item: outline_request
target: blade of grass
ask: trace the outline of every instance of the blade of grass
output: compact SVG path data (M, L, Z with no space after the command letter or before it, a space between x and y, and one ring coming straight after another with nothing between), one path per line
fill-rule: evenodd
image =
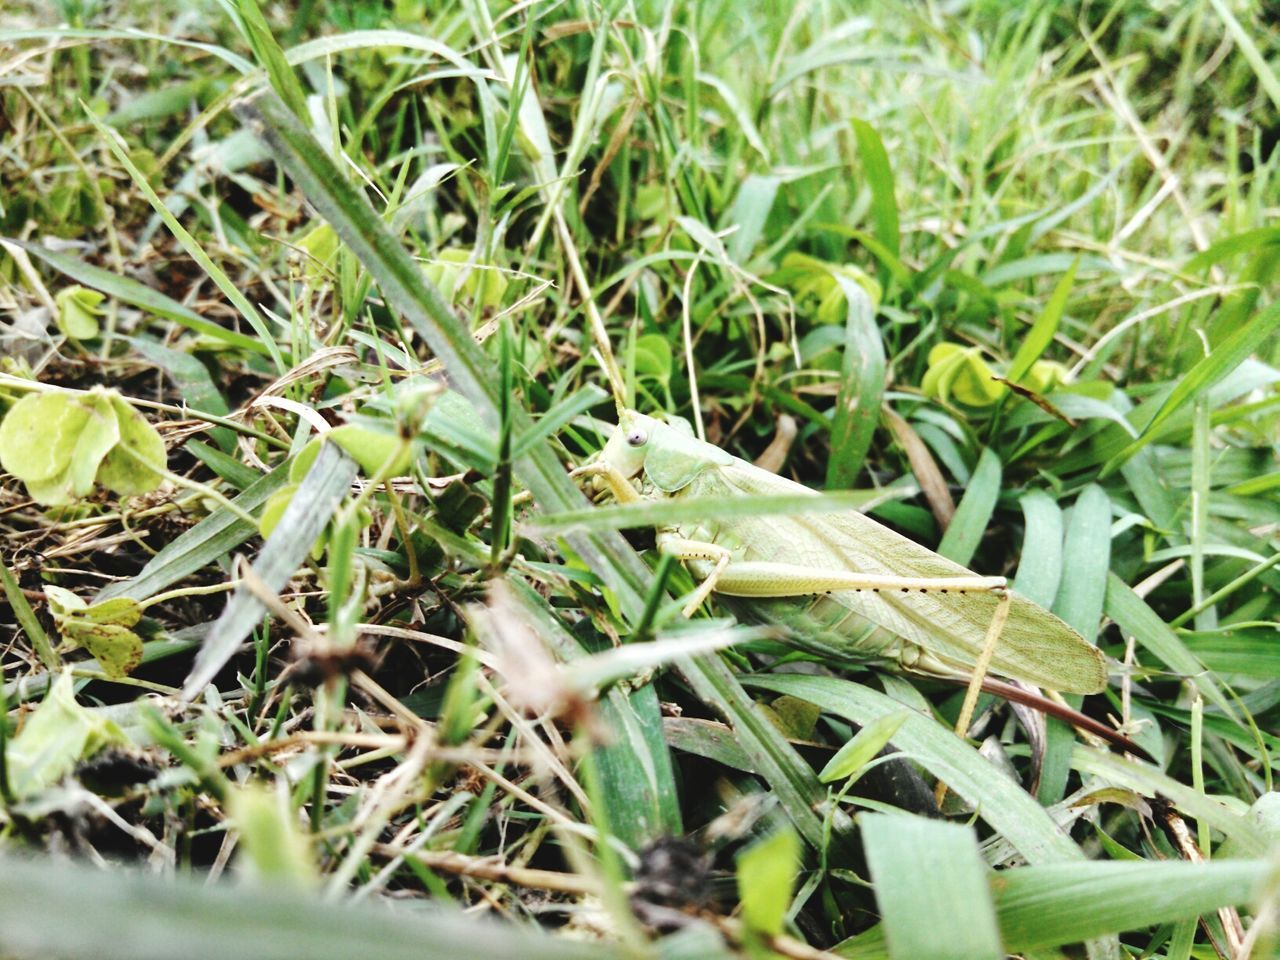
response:
M1101 487L1091 483L1080 494L1068 517L1064 545L1064 565L1062 581L1051 609L1090 643L1095 643L1102 615L1111 555L1111 502ZM1046 744L1037 798L1047 806L1059 802L1064 795L1069 774L1071 753L1075 740L1074 732L1060 721L1048 719L1046 723ZM1077 695L1064 698L1074 707L1080 707L1082 698Z
M1133 636L1142 647L1149 651L1171 671L1190 680L1198 687L1203 696L1229 716L1236 717L1235 711L1213 677L1187 648L1175 631L1168 626L1151 607L1114 573L1109 573L1105 603L1105 613L1117 623L1125 634Z
M200 244L180 223L151 187L147 179L132 161L117 132L107 126L86 106L85 114L116 159L128 173L135 186L144 196L183 248L201 267L236 308L267 348L278 372L284 373L288 366L266 323L256 309L225 273L208 255Z
M847 277L833 272L832 276L843 290L847 311L841 387L831 427L831 452L826 475L826 488L843 489L852 487L861 469L878 423L885 384L885 351L875 320L875 309L868 294L859 284Z
M988 448L984 448L953 518L937 548L939 554L964 566L968 566L990 522L1000 490L1002 475L1002 465L996 453Z
M254 572L268 590L280 591L301 565L347 493L357 474L357 465L334 444L326 443L323 447L255 561ZM231 598L197 657L183 688L182 696L189 700L199 694L234 654L251 631L261 622L266 608L247 587L241 586Z
M1280 303L1274 303L1218 344L1179 379L1169 394L1146 422L1139 436L1116 454L1103 467L1099 477L1106 477L1139 449L1153 440L1159 427L1170 417L1181 410L1202 393L1224 379L1253 354L1271 341L1280 325Z
M858 820L891 960L961 960L1004 957L990 889L989 873L979 853L976 837L970 827L906 815L862 814Z
M8 240L77 282L98 290L121 301L177 323L196 333L221 341L229 347L257 354L270 355L270 348L258 339L220 326L196 313L177 301L137 281L84 262L63 252L55 251L30 241Z
M886 150L879 135L872 126L862 119L854 118L851 123L857 145L859 155L872 196L871 210L875 236L895 258L900 257L900 229L893 173Z
M1026 523L1023 543L1013 587L1017 592L1048 609L1057 595L1062 576L1063 558L1063 514L1055 501L1043 491L1031 491L1019 499Z
M138 600L147 599L172 584L220 559L256 533L256 529L224 507L219 508L162 548L134 578L110 584L96 595L95 603L118 597L128 597ZM283 463L266 476L261 476L231 502L245 512L253 513L278 489L288 482L288 463Z
M54 671L60 668L61 660L22 591L17 581L5 564L0 563L0 586L12 610L14 619L26 634L37 654L47 670Z
M1078 256L1055 287L1044 309L1034 323L1016 352L1006 376L1011 381L1018 382L1041 356L1052 341L1062 319L1080 261Z
M1254 901L1269 883L1276 883L1276 868L1265 860L1238 860L1196 864L1177 862L1098 862L1035 866L1003 872L993 884L1001 931L1009 953L1023 953L1194 917L1228 905L1246 905Z
M1083 859L1084 853L1063 832L1043 808L1012 779L992 775L990 762L935 720L912 711L894 737L894 746L948 784L949 788L969 802L992 828L1006 838L1028 862L1037 863ZM866 725L884 716L902 712L902 703L859 684L837 678L794 675L765 675L746 679L747 686L799 697L855 724Z
M619 947L603 942L576 944L525 926L492 923L459 910L428 906L411 912L394 912L381 907L356 907L327 902L301 892L260 885L211 884L185 876L165 877L52 861L41 862L8 857L0 870L0 939L8 956L21 960L57 956L71 960L222 960L248 955L263 960L345 960L368 953L371 931L376 931L378 957L387 960L450 960L460 956L519 957L529 960L591 960L622 955Z
M299 119L305 122L308 118L304 91L255 0L232 0L241 31L248 42L257 62L264 70L271 86Z

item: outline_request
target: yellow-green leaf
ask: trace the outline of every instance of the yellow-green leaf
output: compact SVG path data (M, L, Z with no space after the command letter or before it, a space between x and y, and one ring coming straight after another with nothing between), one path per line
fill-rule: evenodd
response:
M927 395L946 401L953 399L968 406L983 407L992 405L1004 395L1008 388L995 380L993 372L982 357L980 347L965 348L953 343L939 343L930 351L928 369L922 383L922 391Z
M126 742L126 737L116 724L101 713L80 706L75 699L73 678L69 671L58 675L45 699L26 721L8 746L6 757L11 789L16 798L22 799L54 784L73 770L77 763L109 744Z
M94 479L100 465L119 439L118 427L108 408L95 395L83 396L60 392L26 395L13 406L0 424L0 467L24 481L31 497L41 504L51 506L65 504L92 492Z
M91 606L70 591L53 585L46 585L44 589L57 630L66 642L89 651L98 661L108 676L117 679L131 673L141 661L143 649L142 640L131 629L141 618L142 608L135 599L123 597L113 598Z
M383 476L398 476L408 472L412 464L412 446L403 442L392 430L381 430L354 423L348 423L335 428L327 436L351 456L359 465L366 476L371 477L383 470Z
M737 880L742 907L742 918L749 928L768 937L780 934L793 893L800 865L801 841L793 829L787 827L752 845L737 860Z
M907 711L898 711L880 717L865 726L830 759L819 775L820 782L828 783L846 778L861 770L868 763L875 758L901 727L908 717Z
M234 789L228 796L229 813L240 835L240 848L246 854L254 874L260 880L271 885L306 889L315 886L319 876L311 846L288 802L288 795L252 784Z
M119 442L107 455L98 471L98 482L120 495L130 496L149 492L159 486L167 469L167 456L164 442L154 427L121 397L113 392L108 396L119 430Z
M105 298L103 293L78 285L63 289L54 297L57 308L56 322L62 333L72 339L81 340L92 339L99 334L99 324L97 318L103 313L99 306Z

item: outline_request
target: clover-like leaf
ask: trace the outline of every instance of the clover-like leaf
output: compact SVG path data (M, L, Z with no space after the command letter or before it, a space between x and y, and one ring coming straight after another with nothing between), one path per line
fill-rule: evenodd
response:
M1058 386L1070 381L1070 374L1068 369L1059 362L1047 360L1037 360L1020 381L1020 385L1024 386L1037 393L1042 394L1050 392Z
M453 301L465 295L474 299L483 307L490 308L500 306L508 286L508 280L502 272L490 266L472 262L472 251L462 248L446 248L437 253L433 263L427 264L423 269L428 279L441 290L446 299Z
M1007 387L994 379L994 373L982 357L980 348L964 346L943 341L931 349L928 359L928 368L921 384L922 391L927 395L945 401L953 400L972 407L993 406L1007 391Z
M312 281L322 279L332 263L340 247L340 240L333 228L327 223L320 223L298 239L297 246L309 255L304 264L304 272Z
M669 382L673 368L673 358L671 348L665 337L655 334L645 334L637 339L635 349L635 368L638 375L652 377L665 385Z
M276 490L267 500L258 519L259 534L265 541L276 528L301 484L299 480L285 485ZM313 559L318 561L324 554L328 540L328 529L315 540L310 552ZM308 444L297 459L301 459L313 445ZM321 443L314 441L314 449L318 455ZM313 461L315 453L308 458Z
M119 395L110 391L108 398L118 426L119 441L108 453L98 471L97 481L115 493L125 496L147 493L159 486L167 469L167 456L164 442L154 427Z
M258 518L258 528L260 536L264 539L268 538L275 529L300 485L300 482L292 482L277 489L267 500Z
M779 278L794 290L798 298L813 296L819 300L816 317L822 324L838 324L846 320L847 302L844 289L837 277L853 281L863 288L874 305L879 305L883 292L877 281L855 265L828 262L794 251L784 256Z
M11 408L0 424L0 467L25 483L31 497L45 506L63 505L92 493L94 480L105 458L120 439L119 426L109 404L102 396L49 392L24 396Z
M53 585L46 585L44 589L49 601L49 608L58 632L67 643L87 650L98 662L107 676L116 679L129 675L141 662L143 651L142 639L131 629L141 619L142 607L133 598L117 597L92 606L70 591Z
M90 495L96 482L123 496L148 492L158 486L167 467L165 445L156 430L116 392L99 388L84 394L60 391L29 394L13 405L0 424L0 467L24 482L31 497L45 506L59 506Z
M413 461L412 445L403 443L392 429L383 429L358 423L348 423L334 428L326 436L354 458L367 477L373 477L389 463L383 476L399 476L409 471Z
M56 783L73 770L78 762L91 756L104 746L128 743L127 738L121 728L102 711L83 707L76 703L74 681L69 670L57 677L44 700L24 723L17 735L9 744L6 753L10 787L15 798L24 799Z
M54 297L57 308L56 321L62 333L71 339L80 340L92 339L99 334L99 324L97 318L103 313L99 306L105 298L104 293L81 286L75 285L62 290Z

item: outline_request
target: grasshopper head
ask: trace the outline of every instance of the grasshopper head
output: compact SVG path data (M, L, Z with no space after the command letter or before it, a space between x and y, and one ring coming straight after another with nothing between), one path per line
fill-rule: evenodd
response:
M649 440L662 425L652 418L631 410L624 410L620 412L618 428L602 450L601 459L628 478L636 477L644 467Z

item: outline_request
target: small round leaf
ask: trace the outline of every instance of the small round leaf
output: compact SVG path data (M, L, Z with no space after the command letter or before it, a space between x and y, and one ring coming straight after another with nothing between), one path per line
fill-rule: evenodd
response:
M119 442L104 459L98 471L97 481L117 494L128 496L150 492L159 486L167 469L167 456L164 442L154 427L119 395L112 393L109 399L119 430Z

